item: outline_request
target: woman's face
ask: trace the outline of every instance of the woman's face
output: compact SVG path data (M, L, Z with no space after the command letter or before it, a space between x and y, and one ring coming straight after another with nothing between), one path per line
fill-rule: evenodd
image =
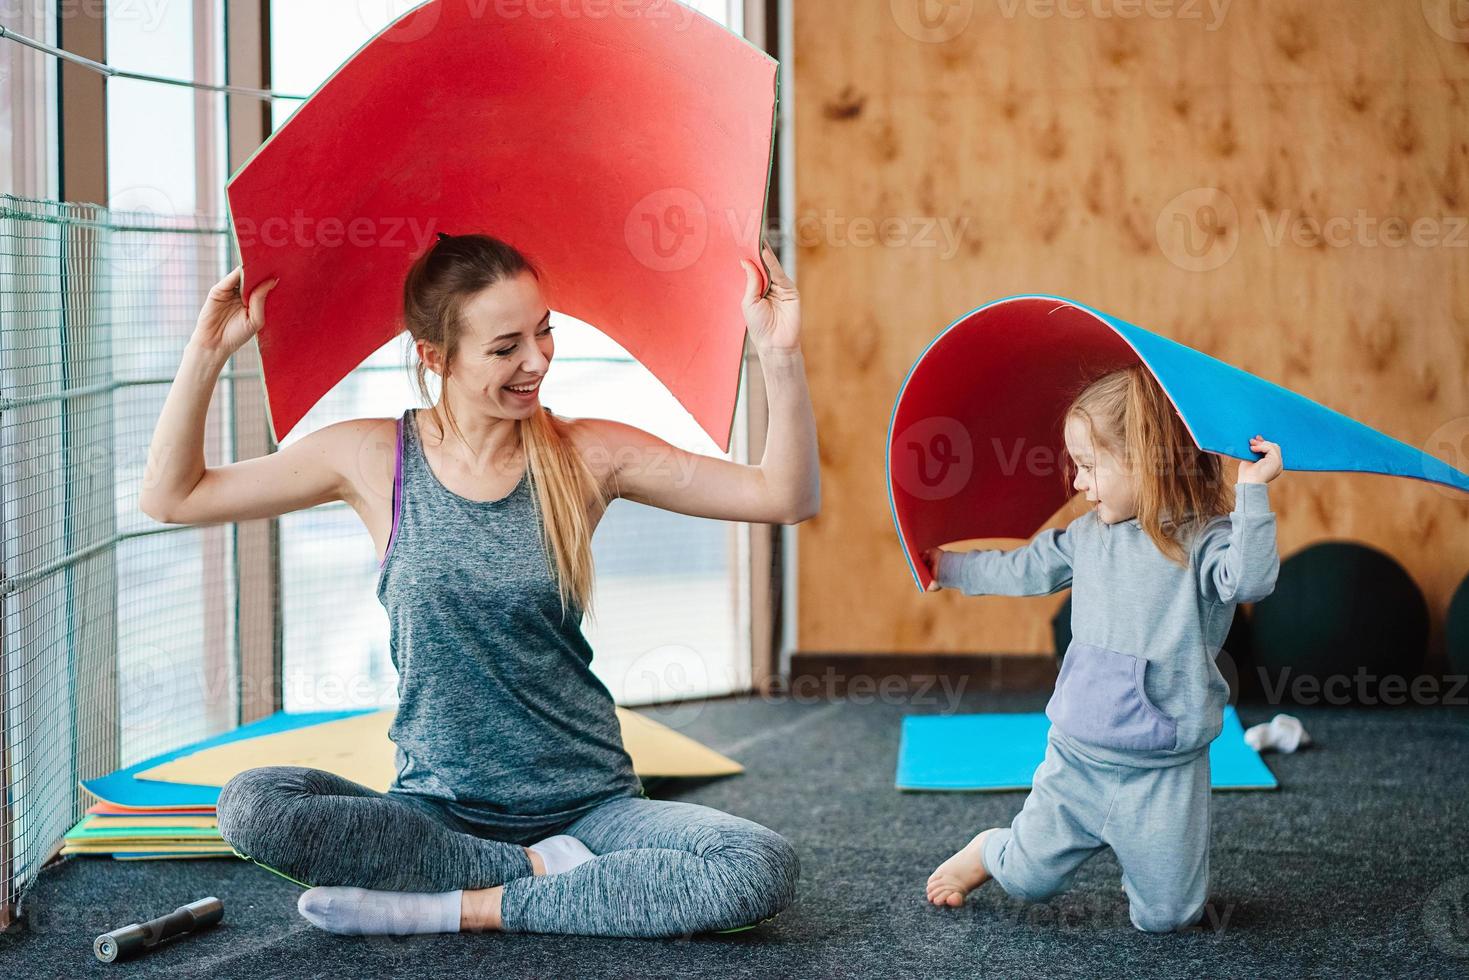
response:
M528 418L539 409L539 386L548 370L554 351L550 313L537 280L529 271L493 284L472 297L463 307L464 325L449 380L462 400L491 415L515 419Z
M1104 523L1113 524L1136 516L1136 486L1131 475L1114 455L1104 447L1094 443L1090 426L1083 417L1072 415L1066 419L1064 433L1067 449L1077 467L1077 474L1073 484L1076 489L1085 493L1088 500L1095 503L1098 516Z

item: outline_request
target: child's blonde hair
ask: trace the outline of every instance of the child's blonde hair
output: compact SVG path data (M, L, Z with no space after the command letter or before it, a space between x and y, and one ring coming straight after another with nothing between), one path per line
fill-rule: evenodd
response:
M1233 488L1224 481L1221 456L1199 450L1164 391L1145 367L1137 365L1111 372L1086 384L1062 415L1063 424L1074 415L1088 425L1094 445L1107 450L1137 477L1137 514L1140 525L1166 557L1182 565L1188 565L1187 537L1201 521L1233 510ZM1075 480L1074 462L1067 453L1063 474L1069 489Z

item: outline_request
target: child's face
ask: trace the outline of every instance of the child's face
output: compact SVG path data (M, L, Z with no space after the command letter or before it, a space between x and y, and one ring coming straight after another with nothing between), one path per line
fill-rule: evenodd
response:
M1098 516L1104 523L1111 524L1127 520L1136 516L1136 485L1131 475L1107 448L1094 444L1089 424L1081 417L1073 415L1066 420L1064 433L1067 449L1077 467L1077 474L1073 484L1076 489L1085 493L1087 500L1095 503Z

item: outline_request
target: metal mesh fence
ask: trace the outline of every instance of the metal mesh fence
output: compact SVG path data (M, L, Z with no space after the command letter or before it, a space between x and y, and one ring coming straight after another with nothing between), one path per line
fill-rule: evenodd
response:
M158 526L137 509L136 500L152 426L196 316L200 297L221 273L229 245L227 231L190 218L108 211L95 205L47 202L0 195L0 532L0 828L0 884L7 907L14 902L86 807L78 783L237 724L233 682L217 684L213 700L158 697L170 676L212 665L227 676L232 662L234 589L231 527ZM238 374L225 372L211 405L205 458L211 466L231 459L227 430L220 424Z

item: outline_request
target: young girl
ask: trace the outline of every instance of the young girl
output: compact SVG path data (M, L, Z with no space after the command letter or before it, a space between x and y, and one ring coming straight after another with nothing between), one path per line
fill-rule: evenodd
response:
M1045 757L1034 776L1032 792L1009 828L986 829L936 869L927 881L927 898L934 905L960 907L969 891L994 878L1009 895L1040 902L1064 888L1079 865L1108 845L1121 863L1132 923L1141 930L1164 933L1199 922L1207 899L1210 804L1209 744L1220 732L1229 687L1214 663L1239 602L1258 600L1272 593L1279 566L1275 522L1265 486L1283 470L1280 447L1256 434L1250 447L1264 458L1239 464L1232 508L1219 456L1199 451L1152 374L1138 366L1107 374L1085 388L1063 414L1066 448L1077 469L1072 485L1096 506L1064 527L1045 530L1026 546L1012 551L924 552L935 579L929 590L956 588L968 595L1046 595L1071 586L1073 637L1046 711L1051 723Z

